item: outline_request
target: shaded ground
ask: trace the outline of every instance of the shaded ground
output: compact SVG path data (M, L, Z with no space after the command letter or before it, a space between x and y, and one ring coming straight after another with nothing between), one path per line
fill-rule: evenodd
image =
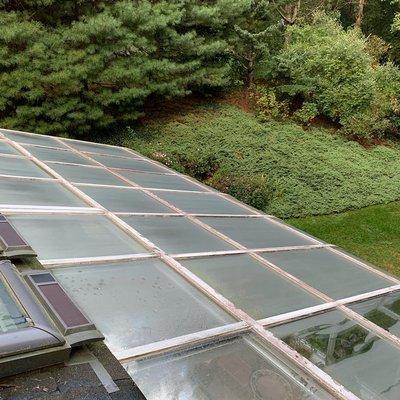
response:
M348 251L394 274L400 276L400 202L396 202L385 205L367 207L359 210L333 215L301 218L297 219L289 219L288 222L293 225L331 243L338 245Z

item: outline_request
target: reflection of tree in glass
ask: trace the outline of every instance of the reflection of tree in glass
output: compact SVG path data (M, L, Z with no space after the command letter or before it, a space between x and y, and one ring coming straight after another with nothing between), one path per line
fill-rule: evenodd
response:
M399 299L395 301L389 306L388 307L388 308L400 316L400 299Z
M294 349L310 360L313 356L325 365L329 365L334 364L344 359L358 355L367 352L372 348L373 344L378 338L375 336L368 338L369 332L360 326L356 325L340 330L340 326L349 321L346 320L341 323L332 325L326 324L305 329L282 339Z
M387 330L391 327L397 323L397 320L388 316L385 312L378 309L374 309L365 314L364 317L382 328Z

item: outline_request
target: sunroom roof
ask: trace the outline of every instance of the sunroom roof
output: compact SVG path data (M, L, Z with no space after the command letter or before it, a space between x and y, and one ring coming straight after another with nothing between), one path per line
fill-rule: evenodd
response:
M0 213L5 215L37 255L42 265L50 270L69 295L104 334L106 343L148 399L157 400L172 399L400 399L400 281L330 245L220 193L137 153L125 148L0 129ZM5 311L8 300L0 287L0 331L25 321L17 312L14 320Z

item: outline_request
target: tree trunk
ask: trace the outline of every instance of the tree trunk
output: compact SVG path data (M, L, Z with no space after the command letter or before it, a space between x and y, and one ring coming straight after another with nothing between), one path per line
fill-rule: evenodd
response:
M366 3L366 0L358 0L358 6L357 15L355 23L355 27L359 28L361 29L364 12L364 8Z

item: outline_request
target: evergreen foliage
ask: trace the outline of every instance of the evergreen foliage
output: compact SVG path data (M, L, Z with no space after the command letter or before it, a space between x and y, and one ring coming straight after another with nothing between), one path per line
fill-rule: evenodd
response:
M160 97L172 97L185 95L193 88L221 87L229 83L230 63L227 48L227 40L236 20L251 0L218 0L205 2L198 0L183 0L85 1L28 0L16 2L3 0L0 4L0 24L2 32L0 38L0 123L3 127L30 130L40 133L80 135L96 128L105 128L116 122L131 121L140 116L142 103L152 95Z
M213 109L198 108L177 118L147 122L143 128L128 129L119 137L116 143L131 147L172 167L199 179L269 213L282 217L289 217L335 213L400 199L400 147L395 142L388 146L377 146L367 149L356 142L347 140L325 129L309 128L305 130L293 123L261 122L255 117L232 106L220 106Z

